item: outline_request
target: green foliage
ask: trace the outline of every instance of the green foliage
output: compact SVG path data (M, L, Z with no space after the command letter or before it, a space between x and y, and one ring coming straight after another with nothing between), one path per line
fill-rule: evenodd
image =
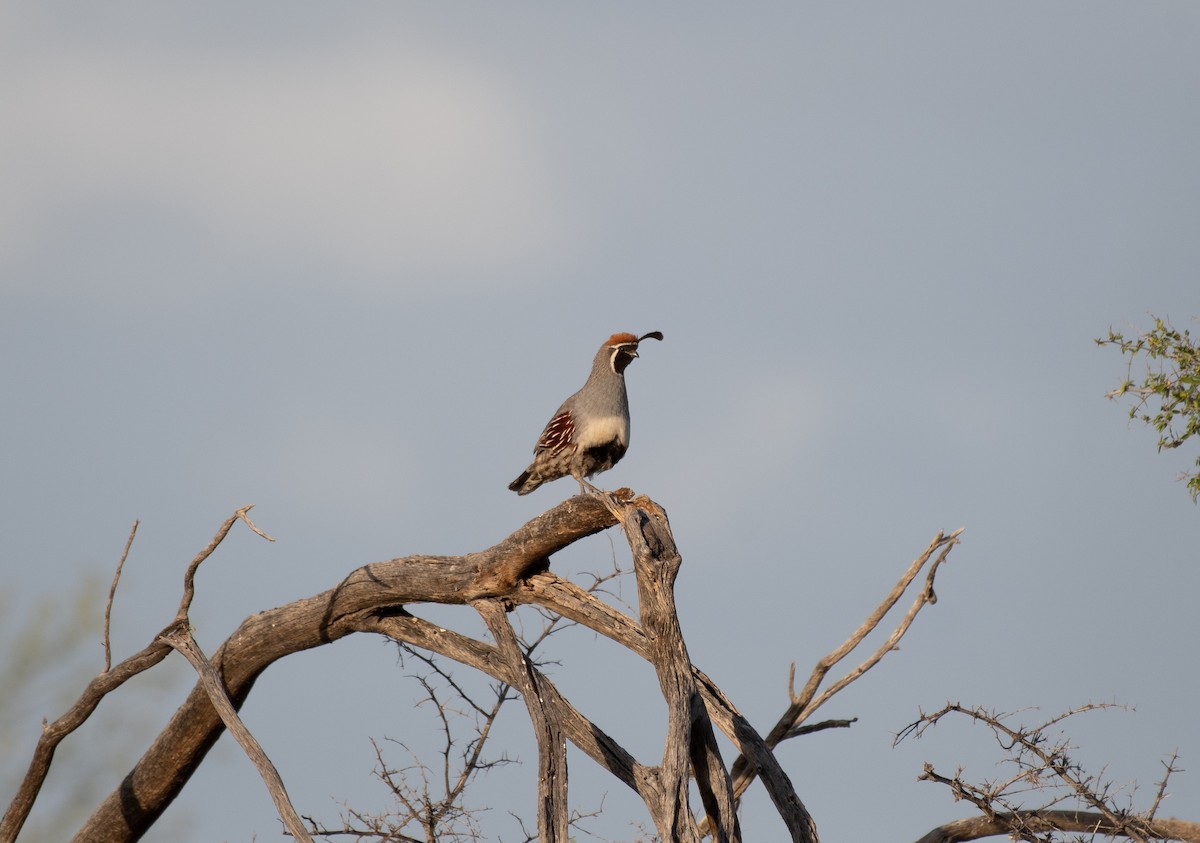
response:
M1129 357L1126 377L1118 388L1106 394L1111 400L1130 395L1134 402L1129 412L1129 417L1152 426L1159 435L1158 448L1177 448L1190 438L1200 434L1200 349L1192 340L1187 329L1181 332L1162 319L1155 317L1154 329L1129 339L1109 328L1108 337L1094 340L1099 345L1114 345ZM1194 502L1200 497L1200 456L1196 461L1197 471L1182 474ZM1133 375L1134 362L1139 359L1145 359L1145 374L1139 382Z

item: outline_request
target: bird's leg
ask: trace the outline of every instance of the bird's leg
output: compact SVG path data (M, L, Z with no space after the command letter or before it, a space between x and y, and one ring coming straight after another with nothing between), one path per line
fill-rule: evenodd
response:
M581 494L604 494L602 490L585 480L582 474L573 474L574 478L579 482L580 486Z

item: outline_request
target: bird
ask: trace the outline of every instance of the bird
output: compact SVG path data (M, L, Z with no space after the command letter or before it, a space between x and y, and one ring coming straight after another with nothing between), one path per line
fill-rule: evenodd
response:
M662 332L654 331L640 336L625 332L615 333L606 340L596 353L588 379L582 387L563 402L545 427L536 443L532 463L507 487L519 495L529 494L543 484L570 475L579 482L581 493L600 492L584 479L613 467L625 454L629 441L630 419L624 371L638 355L639 343L648 338L663 340Z

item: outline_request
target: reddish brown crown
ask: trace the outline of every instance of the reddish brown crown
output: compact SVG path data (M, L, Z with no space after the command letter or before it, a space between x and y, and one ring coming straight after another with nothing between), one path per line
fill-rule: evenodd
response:
M640 341L636 335L626 332L614 333L607 341L606 345L610 347L623 344L636 344Z

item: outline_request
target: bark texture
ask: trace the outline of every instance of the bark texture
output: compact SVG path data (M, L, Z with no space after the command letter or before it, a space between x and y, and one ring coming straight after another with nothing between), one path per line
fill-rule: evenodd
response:
M327 591L247 618L200 669L209 683L199 682L137 763L76 834L76 842L124 843L140 839L181 791L252 690L257 677L278 659L358 633L380 634L455 659L516 688L524 698L539 745L538 831L541 841L567 841L567 741L641 796L660 836L670 840L700 840L702 827L714 828L718 841L741 841L731 776L716 743L714 724L722 730L762 778L794 841L816 841L815 826L763 739L710 680L690 662L674 605L673 586L682 564L664 511L650 500L621 492L574 497L537 517L491 548L462 556L410 556L364 565ZM575 707L522 653L506 614L517 604L534 604L590 627L648 660L657 674L667 707L668 735L662 759L653 765L640 762ZM619 523L630 541L638 583L640 623L549 572L551 555L572 543ZM253 528L242 509L226 523L213 542L192 563L185 578L185 594L175 621L142 652L96 678L73 709L50 728L58 730L31 766L26 785L32 805L58 741L83 722L104 694L163 658L178 641L193 592L195 571L239 517ZM470 604L486 622L493 642L481 641L426 622L406 609L421 603ZM14 840L29 809L14 802L0 827L0 841ZM223 718L214 707L214 676L232 707ZM697 817L688 798L694 780L703 811ZM283 793L281 781L271 792Z

